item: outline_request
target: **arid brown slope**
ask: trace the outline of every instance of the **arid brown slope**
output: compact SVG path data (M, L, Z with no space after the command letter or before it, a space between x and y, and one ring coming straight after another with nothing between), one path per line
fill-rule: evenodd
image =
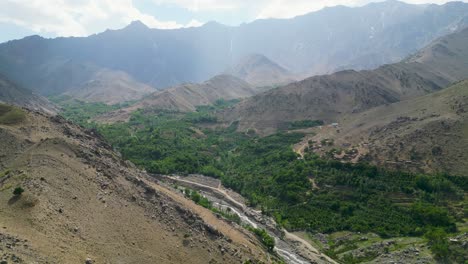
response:
M93 75L92 79L83 84L79 87L71 90L65 94L77 99L88 102L102 102L110 105L128 101L138 100L142 98L142 97L155 91L155 89L149 86L136 81L126 73L121 71L100 70Z
M166 90L154 93L137 103L129 107L110 113L98 118L101 122L107 122L124 121L128 119L131 113L139 109L148 109L165 110L186 112L195 111L197 106L206 105L210 105L221 99L229 100L243 98L251 96L255 94L255 90L246 82L236 77L229 75L219 75L201 84L187 84L170 88Z
M149 184L150 180L147 175L124 161L95 135L59 118L28 111L26 119L16 124L0 125L0 235L3 258L9 262L16 259L26 263L85 263L87 257L95 263L241 263L249 259L267 261L267 257L254 237L231 224L217 218L210 212L200 213L203 209L190 202L181 203L168 196L169 191L158 185ZM26 191L20 196L12 195L13 189L20 186ZM208 225L205 221L206 214L211 215Z
M468 114L468 81L464 81L438 92L414 99L378 107L362 113L347 115L340 120L339 134L334 128L331 132L326 129L316 129L317 136L309 139L319 142L324 139L328 138L336 140L333 148L347 150L354 149L363 154L362 159L385 167L410 169L415 171L438 172L447 172L459 175L465 175L468 171Z
M313 119L319 119L328 122L334 122L344 113L360 112L380 105L387 104L424 95L441 89L453 82L468 77L468 29L459 32L439 39L414 56L400 63L384 66L372 71L344 71L329 75L314 77L257 95L239 104L235 108L227 110L223 115L226 122L240 121L240 129L245 130L251 128L257 129L260 133L271 133L288 122L296 120Z

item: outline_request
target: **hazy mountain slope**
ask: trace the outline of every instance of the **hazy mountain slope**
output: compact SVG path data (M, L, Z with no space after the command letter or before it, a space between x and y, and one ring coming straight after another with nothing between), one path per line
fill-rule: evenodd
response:
M142 98L142 97L155 91L155 89L149 86L136 81L124 72L118 71L100 70L94 74L91 80L88 81L78 88L65 93L65 94L77 99L88 102L102 102L108 104L115 104L128 101L138 100Z
M87 258L94 263L187 263L187 258L192 263L242 263L251 258L267 263L267 257L255 237L232 224L219 219L208 210L200 207L168 189L152 182L147 174L138 170L132 164L125 162L91 131L86 131L57 117L52 118L38 113L29 112L24 120L16 124L0 125L0 209L2 248L2 259L9 262L72 263L84 263ZM18 186L25 190L21 196L15 196L11 193ZM10 244L4 247L3 243Z
M68 38L44 39L36 36L0 44L0 72L27 88L37 90L44 94L56 94L89 80L95 71L93 68L104 68L126 72L136 80L160 88L168 87L188 82L200 82L208 79L235 65L238 60L250 54L262 54L293 72L310 75L327 73L348 67L356 69L367 69L398 61L428 44L436 38L468 25L468 4L460 2L449 3L444 5L411 5L395 1L390 1L352 8L340 6L326 9L291 19L269 19L256 21L236 27L229 27L214 23L210 23L198 28L167 30L150 29L138 21L121 30L111 30L84 38Z
M468 119L468 81L463 81L436 93L417 98L379 107L360 113L347 115L340 119L340 133L324 133L317 129L316 141L326 137L335 139L336 146L348 145L362 153L364 158L371 162L384 166L427 171L432 172L447 172L464 176L468 170Z
M13 41L1 44L0 53L0 72L20 85L43 95L57 95L76 87L91 79L93 75L102 68L88 62L80 62L69 57L56 54L60 49L51 45L51 40L44 39L38 36L31 36L18 41ZM74 50L69 50L69 52L74 52Z
M160 92L156 92L131 107L132 109L145 108L150 108L166 110L187 111L192 111L196 110L196 106L213 104L220 99L230 100L248 97L253 95L255 92L245 81L229 75L220 75L200 84L187 84L170 88Z
M56 107L45 98L41 96L37 95L30 91L15 84L9 80L4 76L0 75L0 102L17 105L23 107L34 110L38 110L43 111L49 113L56 113Z
M435 72L441 75L445 79L452 81L458 81L466 78L466 74L468 67L468 50L467 46L468 36L468 28L466 28L458 33L445 36L433 42L427 47L423 49L414 55L403 61L403 63L410 64L417 63L422 65L431 72ZM424 78L426 76L420 75Z
M244 98L254 95L256 92L248 83L236 77L229 75L219 75L201 84L186 84L170 88L166 90L153 93L137 103L129 107L110 113L98 118L100 121L107 122L123 121L128 119L131 113L139 109L148 109L163 110L187 112L191 111L195 111L197 106L214 104L219 99L230 100Z
M284 126L290 121L310 119L315 120L319 119L328 122L335 122L341 114L361 111L384 104L391 103L427 94L442 89L454 81L468 77L468 46L463 44L468 42L468 28L461 31L439 39L409 59L397 64L386 65L372 71L344 71L329 75L312 77L253 97L224 112L224 118L227 122L240 121L240 129L254 128L263 133L269 133Z
M245 57L236 65L231 68L227 71L230 74L240 78L246 81L252 85L258 87L262 87L276 85L286 84L294 81L292 73L280 66L263 55L259 54L254 54Z

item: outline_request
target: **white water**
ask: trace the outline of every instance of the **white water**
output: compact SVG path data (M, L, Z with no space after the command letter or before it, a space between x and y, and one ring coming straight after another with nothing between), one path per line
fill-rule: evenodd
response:
M286 242L282 240L273 233L267 232L275 239L276 245L274 251L280 256L289 264L308 264L309 262L303 259L292 250L290 245ZM233 206L222 204L216 201L211 200L215 206L219 208L227 211L228 209L239 216L243 224L248 224L255 228L262 228L260 224L250 218L238 209ZM184 182L197 186L210 189L223 195L227 201L233 203L242 208L247 208L247 206L237 201L230 196L225 191L209 186L185 180L178 177L167 177L172 179L183 183ZM261 213L261 211L257 211L253 210L254 212Z
M296 255L296 254L289 251L285 248L281 248L281 244L279 238L275 236L276 235L270 233L270 235L274 237L275 239L276 245L274 249L287 263L292 264L308 264L309 262L303 260ZM234 208L230 206L221 204L216 202L212 203L221 209L226 210L227 210L228 207L231 211L239 216L242 222L250 225L255 228L258 228L258 225L248 217Z
M275 249L274 249L287 263L296 264L309 264L309 262L301 260L294 254L289 252L289 251L275 247Z
M239 211L232 207L215 202L215 203L213 204L222 209L227 210L228 208L237 215L238 215L243 223L248 224L255 228L258 228L258 225L247 217L247 216L239 212Z

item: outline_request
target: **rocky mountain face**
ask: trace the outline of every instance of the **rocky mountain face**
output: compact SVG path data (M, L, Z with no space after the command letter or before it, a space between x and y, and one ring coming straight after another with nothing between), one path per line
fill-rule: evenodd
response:
M0 206L0 217L2 225L0 232L1 261L11 263L33 262L48 263L187 263L188 258L190 263L244 263L249 260L267 263L269 258L255 237L236 225L217 218L210 211L195 204L169 188L158 184L149 176L130 163L125 161L93 132L74 125L59 117L53 117L37 112L25 111L25 117L6 124L0 122Z
M0 75L0 102L11 104L23 107L34 110L38 110L46 112L51 114L57 111L56 107L45 98L41 96L35 94L31 91L27 89L21 87L17 85L2 75Z
M455 31L467 25L468 4L457 2L440 5L411 5L396 1L389 1L353 8L340 6L326 9L291 19L269 19L256 21L236 27L228 27L213 22L197 28L170 30L150 29L138 21L121 30L111 30L84 38L66 38L46 39L36 36L0 44L0 72L27 88L49 95L58 94L79 86L90 81L95 72L103 68L118 71L124 71L137 81L159 88L164 88L188 82L202 82L234 66L242 58L251 54L262 54L294 73L310 75L328 73L344 68L363 69L373 68L383 64L399 61L411 53L423 47L439 36Z
M110 105L120 103L136 100L138 100L155 91L155 89L149 86L136 81L126 73L120 71L100 70L93 75L92 79L86 82L76 89L73 89L63 94L76 99L87 102L102 102Z
M468 78L468 47L464 44L468 42L468 28L437 40L424 49L400 63L386 65L371 71L356 71L352 70L339 72L329 75L317 76L257 95L242 102L224 113L223 117L228 123L239 121L239 129L244 130L252 128L261 133L271 133L284 126L290 121L301 120L323 120L327 122L336 122L340 116L347 113L360 112L380 105L392 103L413 98L437 91L456 81Z
M254 54L245 57L239 61L239 63L234 66L227 71L230 74L240 78L246 81L252 85L258 87L266 87L279 85L283 85L294 81L293 74L284 68L269 59L263 55L259 54Z
M211 105L222 99L225 100L231 100L245 98L249 97L257 93L257 90L253 88L246 82L236 77L225 74L216 76L209 80L200 84L186 84L173 87L162 91L156 92L148 96L144 99L129 107L106 114L97 119L103 122L111 122L128 120L131 113L139 109L148 110L163 110L183 112L188 112L195 111L198 106L207 105Z

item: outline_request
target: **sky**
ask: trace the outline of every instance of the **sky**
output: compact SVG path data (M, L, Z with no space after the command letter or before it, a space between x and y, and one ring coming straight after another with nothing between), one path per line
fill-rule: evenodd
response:
M200 26L207 22L213 21L232 26L250 22L257 19L270 18L289 18L319 10L328 6L344 5L353 7L364 5L371 2L376 2L380 0L0 0L0 42L21 38L30 35L40 35L45 37L72 36L86 36L107 30L123 28L131 22L137 20L141 21L151 28L170 29L176 28ZM441 0L405 0L405 2L416 4L431 3L442 4L449 1Z

